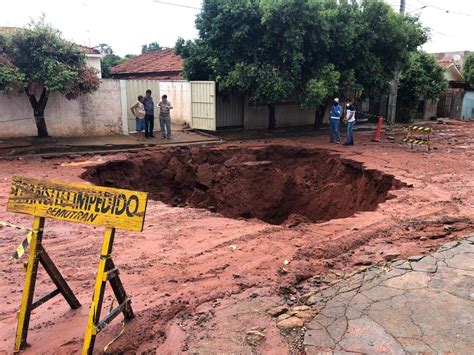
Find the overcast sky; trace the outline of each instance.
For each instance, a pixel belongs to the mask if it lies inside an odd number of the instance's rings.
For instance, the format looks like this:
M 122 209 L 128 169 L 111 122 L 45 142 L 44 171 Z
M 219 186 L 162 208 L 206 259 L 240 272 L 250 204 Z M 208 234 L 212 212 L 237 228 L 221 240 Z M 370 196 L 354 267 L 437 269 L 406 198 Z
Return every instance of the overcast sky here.
M 25 26 L 31 18 L 37 18 L 45 12 L 47 21 L 60 30 L 66 38 L 80 44 L 94 46 L 100 43 L 109 43 L 115 52 L 122 56 L 128 53 L 137 54 L 141 53 L 141 45 L 156 41 L 163 46 L 172 47 L 179 36 L 188 39 L 196 38 L 197 32 L 194 27 L 194 19 L 199 10 L 191 8 L 200 6 L 201 0 L 58 0 L 14 0 L 12 1 L 2 1 L 0 15 L 0 26 Z M 474 51 L 474 0 L 406 0 L 407 11 L 419 14 L 423 24 L 432 29 L 432 38 L 423 48 L 430 52 L 469 50 Z M 400 0 L 385 0 L 398 10 Z M 167 5 L 159 2 L 175 3 L 182 6 Z

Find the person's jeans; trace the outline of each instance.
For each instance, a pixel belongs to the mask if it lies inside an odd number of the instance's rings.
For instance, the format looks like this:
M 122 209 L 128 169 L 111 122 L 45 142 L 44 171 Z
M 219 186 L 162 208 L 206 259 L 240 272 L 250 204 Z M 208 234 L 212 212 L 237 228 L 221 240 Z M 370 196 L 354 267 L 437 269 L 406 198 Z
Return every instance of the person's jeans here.
M 153 136 L 154 126 L 154 115 L 146 114 L 145 117 L 145 137 L 151 137 Z
M 171 138 L 171 126 L 170 119 L 168 118 L 165 119 L 165 118 L 160 117 L 160 121 L 161 135 L 163 138 Z
M 340 142 L 340 134 L 339 129 L 340 123 L 340 119 L 336 119 L 330 118 L 330 142 L 335 142 L 333 141 Z
M 353 138 L 353 129 L 355 122 L 356 121 L 352 121 L 347 123 L 347 133 L 346 144 L 354 145 Z

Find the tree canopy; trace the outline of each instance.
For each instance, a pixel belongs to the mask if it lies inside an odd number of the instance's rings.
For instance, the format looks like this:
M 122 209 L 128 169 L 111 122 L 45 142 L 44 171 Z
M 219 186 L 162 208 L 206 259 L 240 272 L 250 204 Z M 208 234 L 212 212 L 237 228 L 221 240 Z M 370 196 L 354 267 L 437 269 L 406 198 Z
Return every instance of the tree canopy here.
M 418 51 L 410 54 L 408 61 L 401 71 L 400 76 L 398 95 L 397 119 L 401 121 L 406 121 L 412 118 L 420 98 L 422 96 L 425 100 L 438 98 L 441 92 L 446 89 L 448 83 L 444 76 L 445 69 L 441 67 L 433 56 L 422 51 Z
M 381 0 L 346 1 L 322 0 L 204 0 L 202 10 L 195 21 L 200 37 L 194 41 L 177 40 L 176 52 L 184 58 L 184 73 L 189 80 L 216 80 L 220 92 L 247 95 L 251 102 L 269 105 L 269 127 L 274 128 L 274 104 L 292 97 L 297 99 L 302 107 L 327 103 L 333 96 L 370 96 L 387 92 L 389 83 L 397 69 L 401 68 L 408 58 L 410 53 L 427 40 L 427 34 L 416 18 L 397 14 Z
M 85 55 L 76 45 L 61 38 L 60 33 L 40 19 L 39 21 L 31 23 L 28 28 L 16 30 L 0 36 L 0 93 L 19 92 L 25 92 L 28 97 L 33 110 L 39 137 L 47 137 L 48 133 L 44 117 L 44 112 L 50 92 L 60 92 L 70 99 L 77 98 L 80 94 L 93 92 L 98 88 L 99 82 L 95 70 L 86 65 Z
M 463 72 L 463 75 L 467 83 L 469 83 L 470 87 L 474 89 L 474 53 L 470 53 L 467 57 L 465 61 Z
M 153 42 L 149 44 L 142 45 L 142 54 L 145 53 L 153 51 L 161 50 L 162 48 L 157 42 Z

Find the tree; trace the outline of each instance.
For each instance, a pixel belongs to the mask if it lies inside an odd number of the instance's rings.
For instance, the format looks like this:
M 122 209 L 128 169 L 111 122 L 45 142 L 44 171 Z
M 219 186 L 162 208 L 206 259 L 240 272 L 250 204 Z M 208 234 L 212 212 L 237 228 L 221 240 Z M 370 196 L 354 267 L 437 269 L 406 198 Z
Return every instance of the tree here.
M 127 60 L 117 55 L 112 53 L 112 54 L 105 55 L 101 60 L 101 69 L 102 77 L 105 78 L 111 78 L 111 68 L 122 63 Z
M 388 91 L 388 85 L 396 70 L 403 65 L 410 53 L 427 40 L 427 34 L 416 18 L 397 14 L 381 0 L 348 1 L 344 0 L 204 0 L 203 8 L 196 21 L 199 37 L 196 41 L 177 40 L 175 52 L 184 58 L 184 73 L 187 78 L 193 80 L 216 80 L 220 92 L 247 95 L 252 102 L 269 105 L 269 128 L 275 127 L 274 105 L 290 97 L 297 98 L 302 107 L 325 105 L 337 94 L 341 97 L 376 96 Z
M 149 44 L 142 45 L 142 54 L 145 53 L 153 51 L 162 50 L 162 48 L 157 42 L 153 42 Z
M 101 43 L 94 47 L 94 49 L 99 50 L 102 55 L 108 55 L 113 54 L 113 52 L 112 48 L 109 44 L 103 43 Z
M 0 76 L 1 80 L 0 89 L 2 93 L 15 92 L 25 92 L 34 111 L 34 116 L 38 132 L 38 137 L 48 137 L 48 132 L 45 120 L 44 113 L 50 93 L 57 92 L 63 93 L 67 99 L 77 98 L 80 94 L 93 92 L 98 88 L 99 82 L 95 71 L 86 65 L 85 56 L 76 45 L 61 38 L 59 32 L 46 24 L 43 18 L 36 22 L 31 22 L 28 28 L 14 31 L 0 37 Z
M 467 57 L 465 61 L 463 72 L 463 75 L 466 81 L 470 86 L 472 88 L 474 88 L 474 53 L 470 53 Z
M 410 120 L 415 112 L 420 98 L 423 97 L 425 100 L 438 98 L 441 92 L 446 89 L 448 83 L 444 76 L 444 69 L 438 64 L 433 56 L 422 51 L 418 51 L 411 54 L 407 63 L 401 72 L 399 84 L 398 97 L 398 106 L 397 111 L 399 120 L 404 121 Z

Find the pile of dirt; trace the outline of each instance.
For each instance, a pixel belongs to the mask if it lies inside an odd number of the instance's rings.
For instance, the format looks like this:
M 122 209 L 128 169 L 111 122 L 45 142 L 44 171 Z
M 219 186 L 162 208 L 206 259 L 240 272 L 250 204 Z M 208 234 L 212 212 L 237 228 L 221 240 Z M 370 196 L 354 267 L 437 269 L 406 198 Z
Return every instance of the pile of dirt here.
M 133 160 L 114 161 L 88 168 L 81 177 L 98 185 L 130 189 L 149 192 L 150 198 L 161 201 L 173 206 L 190 206 L 207 209 L 232 218 L 256 218 L 272 224 L 280 224 L 299 216 L 310 222 L 321 222 L 336 218 L 348 217 L 359 211 L 368 211 L 375 210 L 378 204 L 390 198 L 389 191 L 394 188 L 400 188 L 403 184 L 392 176 L 376 170 L 365 169 L 361 163 L 339 157 L 324 150 L 271 145 L 263 147 L 226 147 L 228 149 L 204 147 L 183 148 L 179 147 L 151 153 L 145 152 L 136 155 Z

